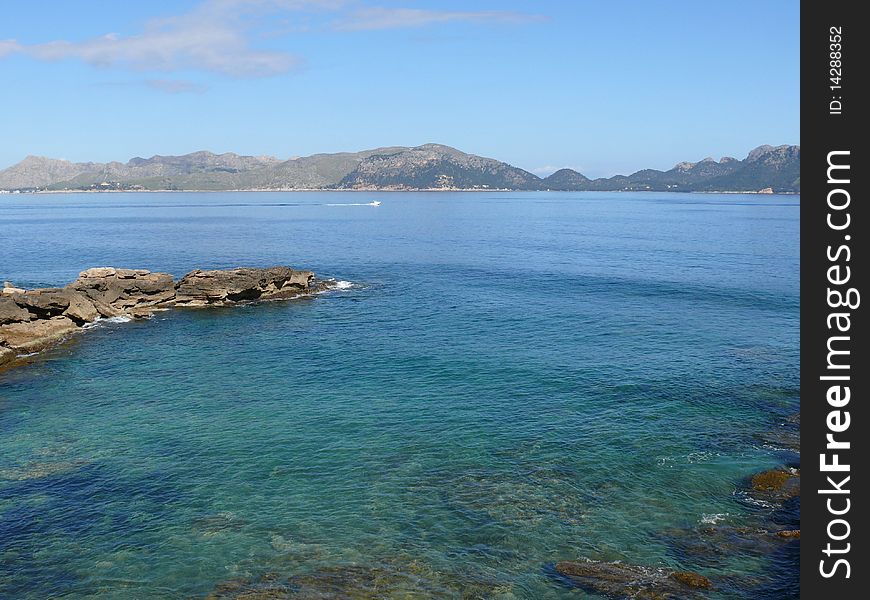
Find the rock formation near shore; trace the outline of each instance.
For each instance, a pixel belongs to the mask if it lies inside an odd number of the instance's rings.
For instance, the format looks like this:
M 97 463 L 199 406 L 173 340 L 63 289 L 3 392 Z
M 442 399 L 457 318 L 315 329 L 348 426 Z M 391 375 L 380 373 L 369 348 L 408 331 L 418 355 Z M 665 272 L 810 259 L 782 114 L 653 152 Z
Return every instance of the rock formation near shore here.
M 230 305 L 261 300 L 287 299 L 307 295 L 328 288 L 328 282 L 318 282 L 313 272 L 279 266 L 262 269 L 240 268 L 226 270 L 192 271 L 176 282 L 172 275 L 141 270 L 104 267 L 89 269 L 80 273 L 78 279 L 62 288 L 44 288 L 29 290 L 14 287 L 7 282 L 0 295 L 0 365 L 13 361 L 16 357 L 43 349 L 65 338 L 88 324 L 103 318 L 122 317 L 141 318 L 150 316 L 154 311 L 176 306 L 189 307 Z
M 314 277 L 314 273 L 310 271 L 298 271 L 285 267 L 273 267 L 264 269 L 203 270 L 195 270 L 184 276 L 175 286 L 175 304 L 179 306 L 202 306 L 212 304 L 223 304 L 257 300 L 282 299 L 298 296 L 302 292 L 308 290 Z

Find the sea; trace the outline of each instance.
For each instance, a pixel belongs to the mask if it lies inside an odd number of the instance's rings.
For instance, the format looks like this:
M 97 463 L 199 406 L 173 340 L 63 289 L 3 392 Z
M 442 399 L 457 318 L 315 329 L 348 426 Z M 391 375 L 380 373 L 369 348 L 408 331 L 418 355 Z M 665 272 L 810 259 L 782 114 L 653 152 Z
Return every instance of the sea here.
M 799 412 L 799 196 L 665 193 L 351 192 L 9 194 L 0 198 L 0 278 L 23 288 L 64 285 L 88 267 L 111 266 L 184 274 L 194 269 L 290 265 L 341 282 L 336 289 L 308 298 L 227 308 L 168 310 L 146 320 L 101 322 L 66 343 L 0 373 L 0 597 L 16 599 L 76 598 L 391 598 L 604 599 L 558 574 L 554 564 L 567 560 L 619 561 L 655 569 L 700 571 L 715 585 L 702 598 L 798 598 L 796 542 L 740 532 L 800 528 L 794 513 L 746 495 L 750 475 L 799 460 L 769 437 Z

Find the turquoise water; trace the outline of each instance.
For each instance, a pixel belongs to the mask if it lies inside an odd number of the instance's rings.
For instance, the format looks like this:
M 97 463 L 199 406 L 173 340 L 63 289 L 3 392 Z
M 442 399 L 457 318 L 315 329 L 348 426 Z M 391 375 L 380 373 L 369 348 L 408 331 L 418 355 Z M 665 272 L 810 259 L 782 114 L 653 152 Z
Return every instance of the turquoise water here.
M 87 267 L 110 265 L 183 273 L 192 269 L 288 264 L 354 283 L 352 287 L 304 300 L 225 309 L 165 311 L 149 321 L 101 325 L 22 368 L 0 372 L 0 598 L 197 598 L 232 580 L 308 582 L 302 597 L 358 597 L 595 598 L 553 577 L 552 562 L 582 557 L 699 570 L 721 583 L 711 597 L 766 597 L 754 587 L 781 577 L 785 565 L 750 551 L 705 564 L 675 549 L 668 536 L 710 520 L 739 525 L 757 518 L 759 510 L 734 495 L 749 474 L 783 463 L 782 453 L 758 440 L 799 408 L 799 197 L 753 195 L 490 193 L 180 193 L 172 194 L 82 194 L 0 197 L 0 279 L 27 286 L 64 284 Z M 382 207 L 333 206 L 379 199 Z

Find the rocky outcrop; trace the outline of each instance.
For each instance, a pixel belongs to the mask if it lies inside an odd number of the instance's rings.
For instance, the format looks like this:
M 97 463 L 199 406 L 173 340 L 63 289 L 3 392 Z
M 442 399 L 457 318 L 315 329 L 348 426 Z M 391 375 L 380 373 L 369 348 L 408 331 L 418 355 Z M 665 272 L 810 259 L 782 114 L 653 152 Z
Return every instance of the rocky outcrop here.
M 79 328 L 73 320 L 63 316 L 49 318 L 8 324 L 0 327 L 0 347 L 4 347 L 18 354 L 27 354 L 41 350 L 64 338 Z M 15 356 L 8 356 L 9 360 Z
M 119 269 L 104 267 L 89 269 L 81 273 L 76 281 L 68 285 L 67 289 L 74 291 L 91 303 L 100 316 L 107 317 L 124 315 L 139 316 L 147 314 L 150 309 L 172 302 L 175 297 L 175 283 L 173 277 L 166 273 L 155 273 L 145 270 Z
M 280 266 L 261 269 L 249 268 L 203 271 L 192 271 L 176 282 L 170 274 L 143 270 L 103 267 L 84 270 L 75 281 L 62 288 L 21 289 L 7 283 L 0 297 L 0 365 L 11 362 L 19 355 L 32 353 L 52 345 L 101 318 L 124 317 L 136 318 L 149 317 L 154 311 L 176 306 L 186 307 L 228 305 L 254 301 L 287 299 L 305 295 L 328 288 L 330 282 L 317 282 L 313 272 Z
M 179 306 L 192 306 L 219 305 L 244 301 L 265 300 L 291 298 L 307 292 L 311 289 L 315 275 L 310 271 L 298 271 L 281 266 L 264 269 L 253 269 L 243 268 L 227 270 L 196 270 L 184 276 L 177 284 L 175 302 Z

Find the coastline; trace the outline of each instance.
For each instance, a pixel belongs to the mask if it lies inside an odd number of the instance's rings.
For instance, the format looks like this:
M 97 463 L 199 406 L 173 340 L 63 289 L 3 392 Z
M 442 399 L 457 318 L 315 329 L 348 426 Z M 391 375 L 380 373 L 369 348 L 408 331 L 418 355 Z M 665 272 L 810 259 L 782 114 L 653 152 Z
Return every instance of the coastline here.
M 287 300 L 310 296 L 337 286 L 338 282 L 317 280 L 314 273 L 279 266 L 259 269 L 241 268 L 207 271 L 193 270 L 176 281 L 171 274 L 100 266 L 81 272 L 78 279 L 62 288 L 41 288 L 29 290 L 13 287 L 7 281 L 0 297 L 0 370 L 15 366 L 22 359 L 58 345 L 102 320 L 120 319 L 127 320 L 150 318 L 155 312 L 178 308 L 198 308 L 241 305 L 261 301 Z
M 135 190 L 42 190 L 22 192 L 18 191 L 0 190 L 0 195 L 30 195 L 71 194 L 156 193 L 249 193 L 278 192 L 282 193 L 293 192 L 307 193 L 314 192 L 333 192 L 337 193 L 350 192 L 404 193 L 471 192 L 542 193 L 658 193 L 691 194 L 768 195 L 801 196 L 801 191 L 770 192 L 755 190 L 740 191 L 732 190 L 727 191 L 657 190 L 531 190 L 504 188 L 423 188 L 395 189 L 373 188 L 334 189 L 324 188 L 292 188 L 280 189 L 270 188 L 268 189 L 237 189 L 215 190 L 199 189 L 181 190 L 175 189 Z

